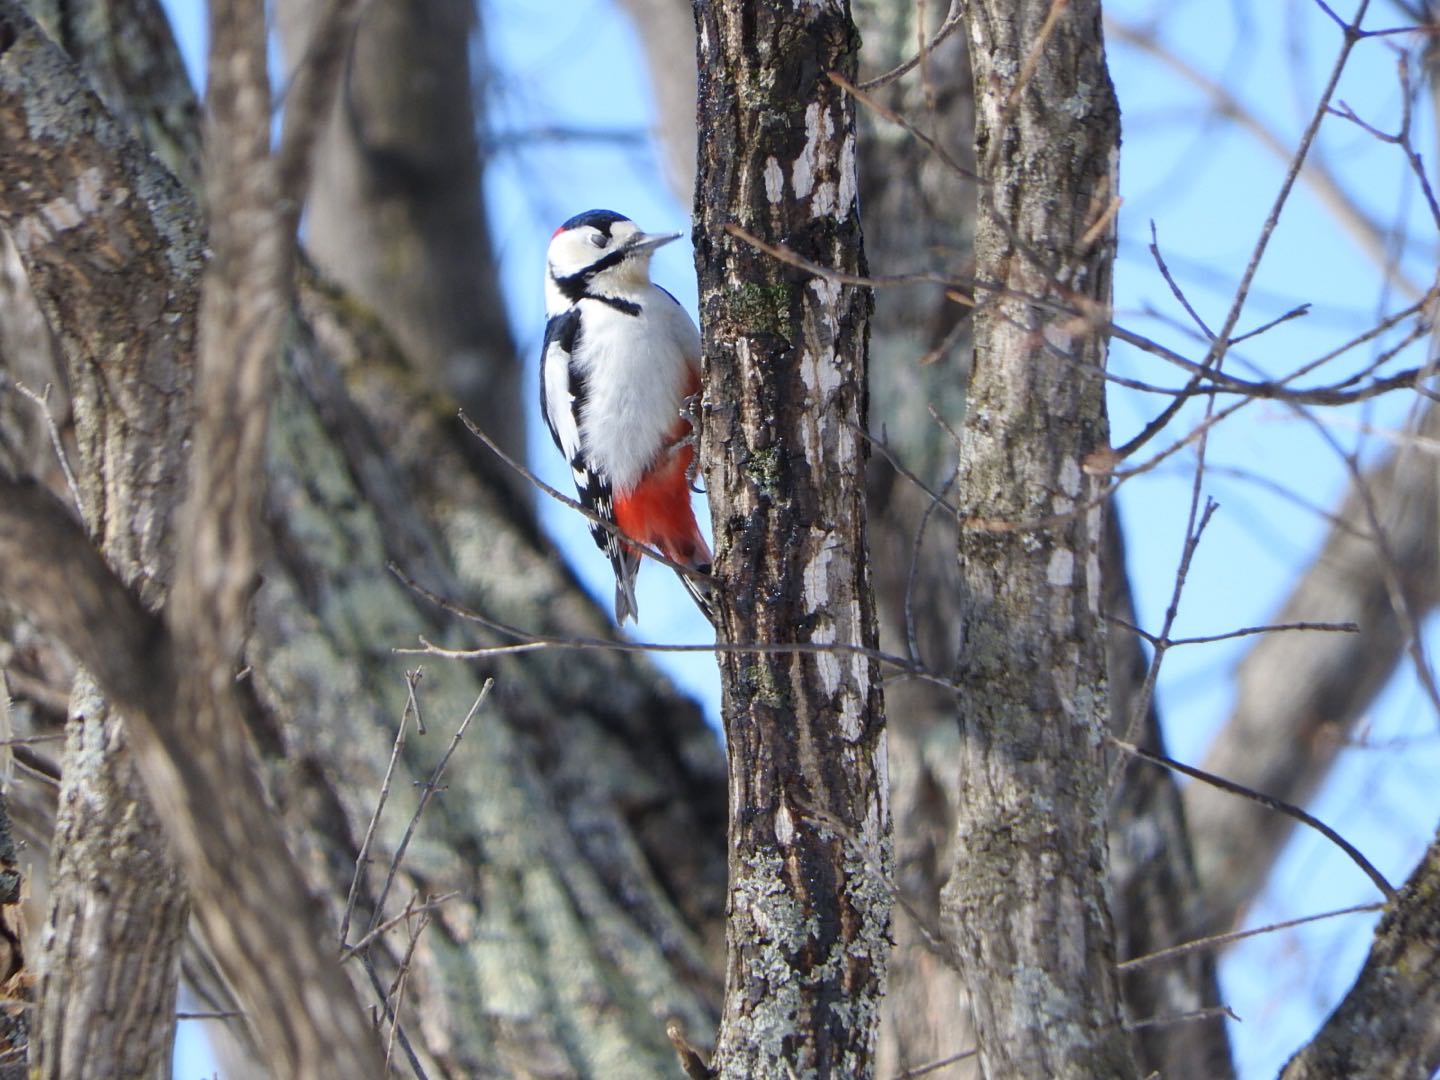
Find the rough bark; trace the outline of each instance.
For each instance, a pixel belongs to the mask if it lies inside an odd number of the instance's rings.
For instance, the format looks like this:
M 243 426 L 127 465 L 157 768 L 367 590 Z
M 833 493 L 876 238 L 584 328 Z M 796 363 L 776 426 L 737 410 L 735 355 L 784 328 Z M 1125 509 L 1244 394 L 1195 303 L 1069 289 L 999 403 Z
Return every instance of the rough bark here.
M 173 548 L 152 538 L 164 536 L 183 489 L 184 459 L 178 449 L 188 429 L 189 360 L 194 348 L 202 240 L 195 204 L 186 191 L 113 121 L 64 56 L 12 1 L 0 6 L 7 47 L 0 55 L 0 127 L 7 147 L 0 164 L 0 219 L 14 240 L 34 293 L 67 359 L 80 455 L 88 467 L 77 474 L 84 517 L 99 543 L 119 566 L 135 565 L 137 587 L 146 601 L 158 599 L 172 568 Z M 146 417 L 146 439 L 136 438 L 132 417 Z
M 0 992 L 6 1003 L 0 1010 L 0 1080 L 23 1080 L 29 1073 L 27 1065 L 34 1023 L 29 1004 L 33 999 L 30 991 L 33 975 L 26 952 L 26 935 L 21 908 L 25 878 L 20 869 L 14 832 L 9 811 L 9 797 L 0 797 Z M 0 673 L 0 730 L 8 734 L 14 727 L 6 679 Z M 14 765 L 7 752 L 3 767 L 9 789 Z
M 1104 889 L 1106 872 L 1104 736 L 1107 724 L 1105 635 L 1099 617 L 1101 508 L 1092 504 L 1100 483 L 1086 475 L 1086 457 L 1109 444 L 1103 392 L 1104 334 L 1087 319 L 1056 315 L 1045 300 L 1062 296 L 1108 309 L 1114 242 L 1113 220 L 1103 217 L 1117 191 L 1118 109 L 1105 65 L 1098 3 L 986 2 L 968 4 L 965 15 L 974 69 L 981 192 L 976 237 L 975 353 L 959 476 L 962 637 L 959 653 L 961 778 L 955 861 L 945 900 L 966 973 L 984 1073 L 997 1076 L 1124 1076 L 1136 1073 L 1127 1036 L 1121 1027 L 1113 932 Z M 1040 527 L 1023 524 L 1054 516 L 1059 520 Z
M 3 211 L 25 271 L 67 361 L 54 400 L 63 423 L 67 396 L 81 402 L 86 420 L 78 429 L 75 461 L 83 514 L 114 568 L 157 603 L 168 575 L 167 524 L 181 486 L 179 445 L 186 428 L 186 352 L 193 339 L 198 247 L 188 224 L 194 209 L 82 88 L 59 55 L 30 30 L 12 49 L 9 163 L 41 208 L 10 200 Z M 144 804 L 119 724 L 96 694 L 83 692 L 83 704 L 73 715 L 66 788 L 56 823 L 62 838 L 76 843 L 56 862 L 46 934 L 34 1057 L 41 1075 L 65 1075 L 81 1065 L 117 1075 L 168 1076 L 178 947 L 185 916 L 184 895 L 153 812 Z M 67 22 L 79 44 L 113 58 L 84 16 Z M 57 99 L 76 112 L 66 130 L 52 129 L 48 110 Z M 143 56 L 153 24 L 141 24 L 123 41 Z M 20 357 L 21 370 L 48 367 L 49 349 Z M 154 990 L 139 1008 L 119 1008 L 138 985 Z M 98 83 L 116 88 L 102 60 L 90 67 Z M 101 399 L 116 407 L 102 417 L 92 407 Z M 146 416 L 143 432 L 127 417 Z M 129 191 L 144 199 L 136 212 Z
M 493 258 L 475 256 L 491 250 L 485 214 L 474 101 L 487 73 L 471 69 L 471 59 L 479 54 L 477 5 L 471 0 L 445 0 L 417 6 L 407 0 L 385 0 L 365 5 L 346 55 L 343 86 L 318 140 L 315 176 L 307 197 L 306 250 L 320 268 L 375 312 L 410 359 L 437 388 L 444 388 L 493 439 L 517 457 L 525 452 L 525 412 L 517 406 L 523 367 L 517 362 Z M 322 0 L 288 0 L 277 8 L 287 59 L 292 67 L 305 62 Z
M 35 1077 L 101 1076 L 170 1077 L 175 1029 L 179 949 L 189 910 L 182 879 L 129 754 L 120 717 L 114 714 L 88 677 L 81 675 L 74 690 L 50 872 L 51 906 L 45 933 L 34 1039 Z
M 826 75 L 830 70 L 854 78 L 857 39 L 846 2 L 811 4 L 704 2 L 698 3 L 701 128 L 706 132 L 696 195 L 696 254 L 705 340 L 702 456 L 715 530 L 723 639 L 731 642 L 874 648 L 876 629 L 869 587 L 863 499 L 867 291 L 793 269 L 727 231 L 732 224 L 840 272 L 864 269 L 856 201 L 854 104 Z M 870 1076 L 888 945 L 890 892 L 871 864 L 889 859 L 889 815 L 881 689 L 874 663 L 852 652 L 822 653 L 722 653 L 722 703 L 730 762 L 730 889 L 725 1012 L 714 1066 L 721 1077 Z
M 199 189 L 201 144 L 200 108 L 163 8 L 152 0 L 26 0 L 26 8 L 47 33 L 84 71 L 92 88 L 112 115 L 142 146 L 152 151 L 191 192 Z
M 1440 1067 L 1440 837 L 1438 833 L 1413 874 L 1387 909 L 1376 930 L 1374 944 L 1358 979 L 1310 1044 L 1294 1056 L 1282 1072 L 1282 1080 L 1396 1080 L 1433 1076 Z
M 925 923 L 898 911 L 876 1073 L 884 1077 L 950 1057 L 974 1047 L 966 992 L 952 951 L 936 947 L 931 936 L 940 919 L 940 891 L 952 863 L 958 744 L 953 692 L 919 680 L 896 680 L 886 687 L 896 886 Z M 943 288 L 931 284 L 877 289 L 871 327 L 869 432 L 935 491 L 954 478 L 955 448 L 952 438 L 930 415 L 930 408 L 953 424 L 963 416 L 969 361 L 968 310 L 945 297 Z M 879 454 L 872 454 L 867 483 L 871 560 L 882 647 L 888 654 L 911 655 L 938 673 L 950 670 L 957 647 L 958 602 L 955 519 Z M 975 186 L 896 123 L 861 105 L 857 163 L 868 260 L 876 275 L 929 271 L 953 273 L 967 266 L 973 241 Z M 927 53 L 925 67 L 868 92 L 878 103 L 916 123 L 957 162 L 974 169 L 971 75 L 963 34 L 954 33 Z M 882 76 L 917 54 L 922 33 L 928 41 L 946 19 L 945 4 L 903 5 L 867 0 L 853 5 L 863 40 L 861 78 Z M 976 1061 L 970 1058 L 925 1074 L 939 1080 L 959 1080 L 976 1075 Z
M 1263 636 L 1238 667 L 1236 704 L 1227 723 L 1201 763 L 1206 770 L 1288 802 L 1302 805 L 1328 773 L 1350 732 L 1405 657 L 1410 637 L 1388 586 L 1392 574 L 1416 626 L 1440 599 L 1440 561 L 1435 532 L 1440 515 L 1440 475 L 1434 455 L 1415 446 L 1400 446 L 1346 495 L 1319 553 L 1269 622 L 1354 621 L 1363 629 L 1360 634 L 1273 634 Z M 1221 930 L 1233 923 L 1260 888 L 1296 822 L 1251 802 L 1198 783 L 1185 789 L 1186 812 L 1191 824 L 1208 925 Z M 1440 439 L 1440 410 L 1428 407 L 1416 432 L 1420 439 Z M 1385 539 L 1381 549 L 1370 519 L 1371 508 Z

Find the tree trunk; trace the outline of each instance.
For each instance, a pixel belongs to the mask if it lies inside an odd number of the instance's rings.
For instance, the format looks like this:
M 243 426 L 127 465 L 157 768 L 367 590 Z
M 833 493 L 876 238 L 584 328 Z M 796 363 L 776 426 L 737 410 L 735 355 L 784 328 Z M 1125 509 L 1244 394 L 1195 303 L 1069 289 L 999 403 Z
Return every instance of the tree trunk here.
M 954 869 L 946 901 L 970 990 L 983 1070 L 991 1076 L 1127 1076 L 1135 1073 L 1128 1037 L 1121 1026 L 1114 941 L 1106 897 L 1105 776 L 1104 736 L 1108 725 L 1105 638 L 1100 612 L 1101 482 L 1087 475 L 1087 457 L 1109 445 L 1102 379 L 1114 243 L 1111 201 L 1117 193 L 1118 109 L 1105 65 L 1098 2 L 979 1 L 965 8 L 975 79 L 980 196 L 976 244 L 976 353 L 964 426 L 959 487 L 962 638 L 959 652 L 961 788 Z M 1088 301 L 1096 319 L 1055 313 L 1055 303 L 1076 306 Z
M 33 1053 L 37 1076 L 59 1078 L 98 1074 L 150 1078 L 171 1076 L 180 946 L 189 912 L 186 891 L 158 818 L 146 797 L 125 740 L 122 724 L 87 677 L 80 677 L 75 690 L 50 873 L 52 903 L 45 935 Z
M 698 2 L 702 155 L 696 198 L 696 254 L 705 337 L 702 453 L 716 536 L 723 641 L 822 647 L 814 653 L 722 653 L 723 710 L 730 758 L 730 883 L 726 1001 L 715 1065 L 720 1077 L 870 1076 L 888 947 L 890 890 L 875 868 L 889 862 L 889 815 L 881 689 L 875 664 L 853 650 L 875 648 L 876 630 L 867 572 L 863 481 L 868 291 L 781 263 L 728 230 L 733 225 L 841 273 L 862 273 L 864 266 L 856 201 L 854 104 L 825 73 L 854 77 L 857 39 L 846 2 L 795 8 L 785 3 Z
M 130 146 L 92 98 L 63 175 L 50 174 L 51 189 L 88 211 L 76 227 L 42 241 L 19 206 L 7 206 L 6 226 L 22 241 L 20 257 L 67 362 L 56 407 L 73 395 L 80 415 L 75 462 L 82 512 L 112 566 L 154 604 L 162 598 L 169 576 L 168 523 L 182 489 L 178 443 L 186 429 L 183 356 L 193 331 L 196 278 L 171 271 L 188 263 L 184 227 L 187 200 L 174 186 L 147 176 L 138 147 Z M 182 886 L 154 814 L 143 796 L 118 719 L 82 678 L 66 758 L 66 783 L 56 825 L 65 854 L 53 865 L 33 1058 L 42 1076 L 73 1075 L 81 1066 L 114 1075 L 169 1076 L 179 949 L 186 909 Z M 119 49 L 85 12 L 70 22 L 73 48 L 96 82 L 120 98 L 123 78 L 137 75 L 114 64 L 117 54 L 151 58 L 154 71 L 164 71 L 169 26 L 162 18 L 128 22 L 120 11 L 129 49 Z M 12 116 L 20 115 L 74 77 L 36 35 L 27 65 L 12 69 Z M 77 304 L 74 253 L 116 235 L 117 220 L 133 255 L 124 268 L 134 284 L 117 287 L 115 264 L 87 256 L 91 304 Z M 86 178 L 100 190 L 151 190 L 154 223 L 137 222 L 119 207 L 85 205 Z M 26 151 L 47 152 L 23 138 L 7 144 L 7 158 L 34 184 Z M 139 986 L 148 989 L 141 1008 L 123 1008 Z M 121 149 L 130 156 L 120 168 L 105 155 Z M 32 354 L 26 361 L 38 372 L 44 355 Z M 143 432 L 125 417 L 149 417 Z M 169 99 L 183 110 L 186 97 L 176 94 Z M 141 79 L 159 87 L 165 78 Z
M 1439 832 L 1405 886 L 1389 905 L 1375 932 L 1375 941 L 1363 970 L 1345 998 L 1328 1019 L 1314 1040 L 1290 1061 L 1281 1074 L 1282 1080 L 1395 1080 L 1433 1076 L 1440 1067 L 1440 836 Z

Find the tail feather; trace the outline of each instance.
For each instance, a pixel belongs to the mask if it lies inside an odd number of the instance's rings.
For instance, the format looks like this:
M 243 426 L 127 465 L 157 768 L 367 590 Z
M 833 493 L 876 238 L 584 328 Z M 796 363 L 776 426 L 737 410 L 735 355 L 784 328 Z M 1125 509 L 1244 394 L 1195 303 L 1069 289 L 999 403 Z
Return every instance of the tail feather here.
M 707 562 L 693 566 L 695 570 L 708 576 L 703 580 L 687 574 L 677 573 L 680 581 L 710 623 L 718 628 L 718 616 L 715 608 L 714 599 L 716 591 L 713 580 L 708 577 L 711 571 L 711 564 Z
M 635 593 L 635 582 L 640 562 L 640 555 L 627 546 L 618 558 L 613 558 L 612 563 L 616 578 L 615 599 L 615 613 L 617 625 L 622 627 L 627 619 L 638 622 L 638 604 Z

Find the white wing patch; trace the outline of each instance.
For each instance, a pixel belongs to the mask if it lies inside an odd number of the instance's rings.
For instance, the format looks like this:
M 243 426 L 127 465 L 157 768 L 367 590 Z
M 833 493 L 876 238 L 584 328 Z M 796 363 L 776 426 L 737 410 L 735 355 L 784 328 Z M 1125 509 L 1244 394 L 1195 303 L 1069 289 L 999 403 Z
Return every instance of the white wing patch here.
M 554 440 L 569 464 L 581 504 L 603 520 L 613 525 L 615 518 L 612 486 L 607 476 L 593 466 L 582 445 L 581 420 L 587 397 L 587 381 L 574 356 L 580 332 L 579 311 L 573 309 L 550 320 L 547 324 L 542 356 L 541 385 L 542 412 Z M 590 527 L 592 538 L 609 559 L 616 578 L 615 610 L 618 624 L 639 615 L 634 593 L 634 582 L 640 559 L 615 533 L 592 521 Z
M 579 313 L 573 310 L 552 319 L 547 323 L 542 356 L 541 381 L 541 397 L 542 413 L 557 445 L 574 471 L 574 462 L 580 457 L 580 438 L 578 421 L 580 402 L 572 384 L 571 367 L 574 347 L 579 330 Z M 580 479 L 577 473 L 577 487 Z

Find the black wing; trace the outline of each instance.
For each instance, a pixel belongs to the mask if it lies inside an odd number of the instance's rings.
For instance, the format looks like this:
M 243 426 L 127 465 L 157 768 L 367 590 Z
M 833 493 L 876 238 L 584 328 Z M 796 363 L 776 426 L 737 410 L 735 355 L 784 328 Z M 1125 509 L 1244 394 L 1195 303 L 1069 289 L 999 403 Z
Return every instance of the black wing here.
M 548 320 L 542 352 L 541 393 L 542 412 L 553 439 L 570 465 L 580 504 L 607 523 L 614 524 L 614 508 L 612 487 L 607 477 L 590 467 L 583 449 L 580 433 L 580 421 L 587 394 L 586 379 L 574 360 L 581 333 L 580 313 L 573 309 Z M 589 530 L 595 543 L 608 557 L 616 578 L 615 608 L 618 623 L 635 616 L 634 580 L 640 557 L 613 532 L 592 519 Z

